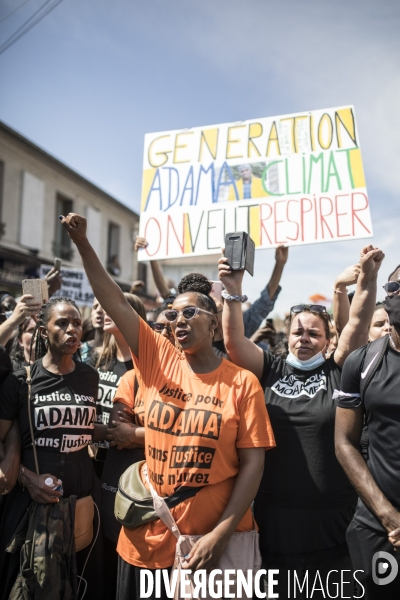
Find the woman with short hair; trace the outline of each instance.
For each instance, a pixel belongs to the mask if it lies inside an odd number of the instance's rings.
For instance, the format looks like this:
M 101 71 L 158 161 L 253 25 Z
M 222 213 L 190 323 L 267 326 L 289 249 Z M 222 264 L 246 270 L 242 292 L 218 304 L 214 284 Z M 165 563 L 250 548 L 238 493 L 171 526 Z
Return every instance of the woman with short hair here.
M 277 447 L 273 452 L 266 454 L 264 473 L 254 504 L 255 517 L 260 529 L 260 548 L 265 568 L 281 568 L 278 590 L 281 598 L 288 594 L 288 579 L 282 570 L 297 570 L 302 582 L 304 576 L 303 569 L 314 571 L 322 573 L 351 567 L 345 534 L 355 509 L 356 495 L 335 456 L 334 441 L 335 401 L 333 397 L 335 389 L 340 389 L 341 368 L 350 352 L 365 343 L 375 302 L 377 273 L 384 256 L 381 251 L 370 246 L 363 249 L 361 256 L 361 272 L 358 278 L 356 291 L 350 310 L 350 318 L 340 337 L 336 351 L 326 360 L 325 356 L 330 340 L 330 319 L 325 307 L 318 305 L 298 305 L 291 308 L 288 340 L 290 353 L 284 359 L 264 351 L 244 336 L 241 312 L 243 271 L 232 271 L 224 258 L 220 259 L 219 276 L 226 289 L 223 293 L 225 298 L 223 318 L 225 344 L 231 360 L 256 375 L 265 391 L 265 400 L 276 437 Z

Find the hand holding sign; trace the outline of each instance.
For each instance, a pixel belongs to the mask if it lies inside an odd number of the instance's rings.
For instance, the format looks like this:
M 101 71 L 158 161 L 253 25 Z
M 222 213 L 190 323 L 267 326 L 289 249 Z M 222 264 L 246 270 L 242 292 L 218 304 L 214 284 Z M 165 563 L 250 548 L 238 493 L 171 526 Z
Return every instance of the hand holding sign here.
M 143 249 L 147 247 L 148 245 L 148 244 L 147 240 L 143 237 L 137 236 L 135 242 L 134 249 L 136 252 L 140 249 Z

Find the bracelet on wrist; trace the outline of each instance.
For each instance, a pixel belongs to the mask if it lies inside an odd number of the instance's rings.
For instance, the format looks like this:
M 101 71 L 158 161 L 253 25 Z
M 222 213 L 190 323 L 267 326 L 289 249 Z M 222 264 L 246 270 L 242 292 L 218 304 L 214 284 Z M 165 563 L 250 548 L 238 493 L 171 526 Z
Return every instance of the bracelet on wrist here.
M 343 293 L 347 293 L 347 289 L 343 290 L 339 290 L 334 287 L 332 288 L 334 292 L 334 293 L 338 294 Z
M 222 290 L 221 294 L 224 299 L 228 301 L 235 301 L 244 303 L 245 302 L 249 299 L 248 298 L 246 295 L 230 295 L 226 290 Z

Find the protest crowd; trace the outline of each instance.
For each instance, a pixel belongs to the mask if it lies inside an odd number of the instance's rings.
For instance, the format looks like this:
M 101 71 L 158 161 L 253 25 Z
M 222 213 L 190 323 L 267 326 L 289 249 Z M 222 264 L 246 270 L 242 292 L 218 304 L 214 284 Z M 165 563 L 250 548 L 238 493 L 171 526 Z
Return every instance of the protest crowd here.
M 400 577 L 385 585 L 384 595 L 374 576 L 373 556 L 378 552 L 388 553 L 397 564 L 396 550 L 400 547 L 400 509 L 398 480 L 400 412 L 396 389 L 400 379 L 400 266 L 390 265 L 382 303 L 376 280 L 384 258 L 382 250 L 366 245 L 334 282 L 332 316 L 322 304 L 300 304 L 288 308 L 283 331 L 277 331 L 269 315 L 281 290 L 280 281 L 289 254 L 288 247 L 278 246 L 269 282 L 256 270 L 261 296 L 251 305 L 242 286 L 244 270 L 232 270 L 225 256 L 218 263 L 222 294 L 214 293 L 212 283 L 202 273 L 190 273 L 171 289 L 157 260 L 150 263 L 163 303 L 157 313 L 146 314 L 138 282 L 125 294 L 107 273 L 87 239 L 86 220 L 75 213 L 59 217 L 81 257 L 95 297 L 89 324 L 83 322 L 79 309 L 71 299 L 52 294 L 60 287 L 59 274 L 53 269 L 48 278 L 50 300 L 42 305 L 26 293 L 17 300 L 0 291 L 0 311 L 8 316 L 0 326 L 0 600 L 34 599 L 137 600 L 143 597 L 143 571 L 171 570 L 266 569 L 263 589 L 269 597 L 395 599 L 400 595 Z M 163 577 L 148 598 L 169 598 L 167 582 Z M 269 571 L 280 570 L 276 585 L 267 586 Z M 135 250 L 146 246 L 146 240 L 138 237 Z

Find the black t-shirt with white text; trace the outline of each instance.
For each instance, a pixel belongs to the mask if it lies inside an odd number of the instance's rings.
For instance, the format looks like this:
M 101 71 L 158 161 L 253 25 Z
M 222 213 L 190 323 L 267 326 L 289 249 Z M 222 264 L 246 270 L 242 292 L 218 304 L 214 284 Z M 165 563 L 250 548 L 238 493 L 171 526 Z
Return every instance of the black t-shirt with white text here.
M 96 422 L 100 424 L 108 425 L 111 411 L 113 406 L 113 402 L 121 377 L 129 370 L 133 369 L 133 364 L 132 360 L 124 362 L 114 358 L 105 366 L 101 366 L 97 368 L 99 376 L 99 384 L 96 402 Z M 106 440 L 97 443 L 99 447 L 108 448 L 110 443 Z M 97 359 L 95 354 L 89 364 L 94 365 Z
M 43 367 L 41 358 L 31 366 L 31 413 L 36 447 L 42 451 L 61 453 L 74 452 L 79 450 L 91 443 L 96 416 L 95 398 L 97 394 L 98 373 L 88 365 L 77 362 L 73 372 L 61 376 L 52 373 Z M 0 387 L 0 419 L 9 420 L 17 419 L 20 431 L 22 452 L 32 447 L 28 413 L 28 389 L 25 369 L 19 369 L 9 375 Z
M 300 370 L 289 365 L 286 360 L 275 356 L 268 352 L 264 352 L 264 371 L 260 382 L 265 392 L 266 403 L 276 441 L 276 449 L 266 453 L 264 473 L 259 489 L 258 496 L 265 506 L 293 508 L 328 508 L 354 506 L 356 495 L 335 455 L 334 440 L 335 402 L 332 397 L 335 389 L 340 385 L 341 370 L 331 357 L 318 367 L 310 371 Z
M 106 366 L 101 366 L 97 369 L 99 374 L 99 385 L 96 403 L 97 411 L 97 423 L 108 425 L 110 413 L 113 406 L 113 400 L 121 378 L 127 371 L 133 369 L 133 364 L 132 360 L 124 362 L 120 361 L 115 358 Z
M 400 456 L 400 440 L 399 436 L 400 426 L 400 354 L 388 345 L 381 362 L 364 392 L 363 409 L 368 430 L 369 441 L 367 465 L 375 481 L 379 488 L 397 510 L 400 510 L 399 476 Z M 355 408 L 361 405 L 360 386 L 361 378 L 364 374 L 364 362 L 368 344 L 353 352 L 347 359 L 344 364 L 341 382 L 337 396 L 337 405 L 342 408 Z M 361 524 L 385 531 L 379 520 L 375 516 L 359 498 L 354 519 Z

